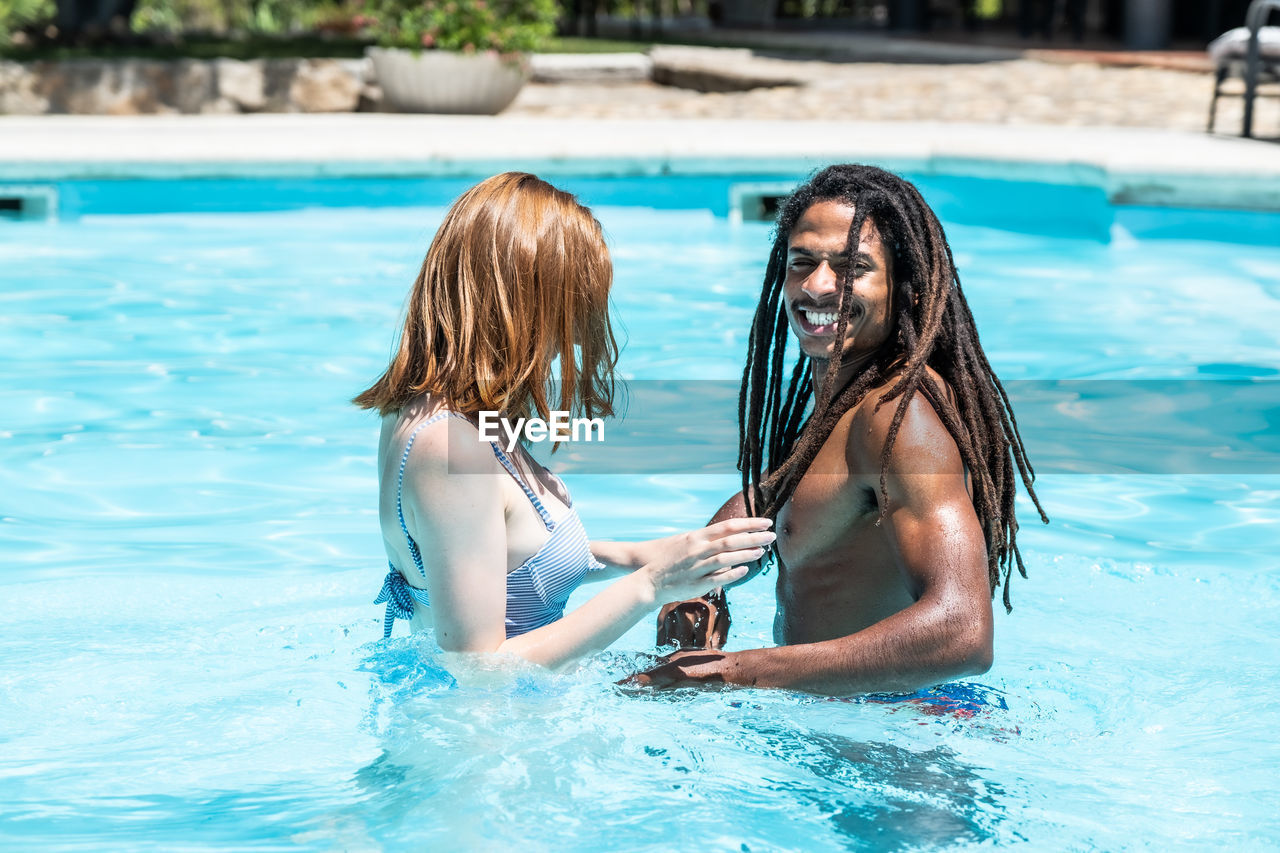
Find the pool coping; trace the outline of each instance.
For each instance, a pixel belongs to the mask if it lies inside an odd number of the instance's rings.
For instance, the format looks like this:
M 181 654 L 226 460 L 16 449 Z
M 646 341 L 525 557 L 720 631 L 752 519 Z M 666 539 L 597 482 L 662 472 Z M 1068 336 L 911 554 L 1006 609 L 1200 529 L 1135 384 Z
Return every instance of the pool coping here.
M 919 175 L 935 174 L 1095 187 L 1116 204 L 1231 208 L 1280 212 L 1280 145 L 1231 137 L 1149 129 L 920 123 L 664 119 L 648 121 L 373 114 L 265 114 L 246 116 L 74 116 L 0 117 L 0 184 L 113 179 L 411 177 L 482 175 L 517 168 L 555 174 L 611 176 L 802 173 L 829 162 L 861 161 Z

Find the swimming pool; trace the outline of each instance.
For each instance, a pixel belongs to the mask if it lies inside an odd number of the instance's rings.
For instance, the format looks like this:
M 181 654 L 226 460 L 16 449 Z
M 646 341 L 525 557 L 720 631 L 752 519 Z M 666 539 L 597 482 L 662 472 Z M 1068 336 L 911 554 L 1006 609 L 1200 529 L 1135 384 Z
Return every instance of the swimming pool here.
M 1150 446 L 1132 474 L 1044 467 L 1037 489 L 1055 523 L 1041 528 L 1021 506 L 1030 581 L 1015 581 L 1013 614 L 997 614 L 996 667 L 977 680 L 996 706 L 971 718 L 929 715 L 916 706 L 849 703 L 754 691 L 623 696 L 612 685 L 652 643 L 647 623 L 570 674 L 445 673 L 422 637 L 379 642 L 381 609 L 371 604 L 385 566 L 375 521 L 374 420 L 344 403 L 384 365 L 401 301 L 444 205 L 467 180 L 439 181 L 88 182 L 60 187 L 63 222 L 0 223 L 0 408 L 0 614 L 0 845 L 17 849 L 271 849 L 846 850 L 1024 845 L 1041 849 L 1264 848 L 1279 843 L 1273 742 L 1280 723 L 1280 575 L 1275 554 L 1280 488 L 1272 458 L 1229 474 L 1210 465 L 1162 470 Z M 1002 378 L 1017 382 L 1235 382 L 1261 388 L 1280 371 L 1280 215 L 1114 208 L 1077 188 L 932 178 L 922 186 L 943 215 L 986 349 Z M 767 248 L 768 226 L 727 220 L 729 185 L 789 176 L 727 176 L 715 179 L 559 180 L 597 208 L 617 262 L 616 317 L 625 334 L 624 371 L 635 380 L 735 380 Z M 587 527 L 596 537 L 646 537 L 702 523 L 736 482 L 728 472 L 576 475 L 570 483 Z M 733 648 L 768 642 L 773 603 L 767 580 L 735 592 Z M 1277 407 L 1262 405 L 1254 433 L 1274 436 Z

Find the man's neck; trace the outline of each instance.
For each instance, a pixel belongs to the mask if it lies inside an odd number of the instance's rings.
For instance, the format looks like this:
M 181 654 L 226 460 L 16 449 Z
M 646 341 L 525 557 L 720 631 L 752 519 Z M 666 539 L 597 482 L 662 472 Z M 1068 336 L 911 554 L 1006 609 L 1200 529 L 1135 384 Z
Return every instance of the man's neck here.
M 846 354 L 845 360 L 840 365 L 833 388 L 836 395 L 844 388 L 873 360 L 874 354 L 851 355 Z M 812 383 L 815 390 L 821 388 L 830 368 L 830 360 L 812 359 Z

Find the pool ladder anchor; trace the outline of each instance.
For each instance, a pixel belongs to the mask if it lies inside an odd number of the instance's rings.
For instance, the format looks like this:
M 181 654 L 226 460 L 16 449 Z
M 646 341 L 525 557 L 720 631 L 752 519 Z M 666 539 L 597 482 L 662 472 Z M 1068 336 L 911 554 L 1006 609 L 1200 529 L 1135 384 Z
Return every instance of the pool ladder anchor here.
M 56 187 L 49 185 L 21 184 L 0 184 L 0 220 L 25 220 L 50 221 L 57 218 L 58 204 L 58 195 Z

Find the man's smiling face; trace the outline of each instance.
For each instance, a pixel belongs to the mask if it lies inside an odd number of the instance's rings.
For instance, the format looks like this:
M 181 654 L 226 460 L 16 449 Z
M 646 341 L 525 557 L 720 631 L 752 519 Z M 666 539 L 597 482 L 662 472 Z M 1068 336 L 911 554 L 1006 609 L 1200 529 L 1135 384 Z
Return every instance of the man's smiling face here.
M 891 303 L 891 272 L 878 231 L 870 220 L 865 223 L 856 253 L 848 251 L 849 232 L 855 213 L 853 206 L 837 200 L 814 202 L 796 222 L 790 233 L 784 296 L 789 323 L 804 353 L 815 360 L 830 360 L 835 351 L 841 284 L 851 267 L 853 278 L 846 296 L 852 311 L 843 340 L 844 361 L 850 366 L 873 352 L 888 339 L 892 326 Z

